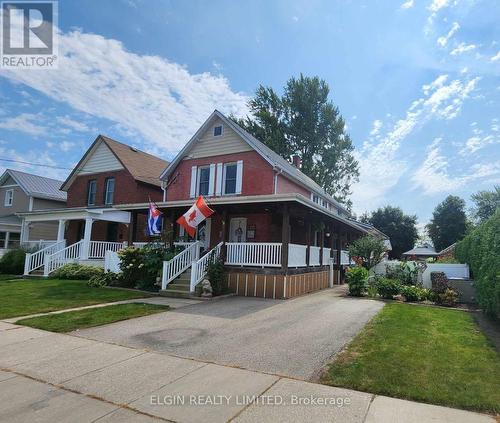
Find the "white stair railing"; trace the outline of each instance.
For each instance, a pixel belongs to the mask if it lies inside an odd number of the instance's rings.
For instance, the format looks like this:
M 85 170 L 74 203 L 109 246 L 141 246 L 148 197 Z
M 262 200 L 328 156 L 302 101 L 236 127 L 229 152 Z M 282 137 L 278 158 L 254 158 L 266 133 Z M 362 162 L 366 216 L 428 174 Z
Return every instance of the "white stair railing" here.
M 192 263 L 191 271 L 190 292 L 194 292 L 197 284 L 205 277 L 207 268 L 210 264 L 215 262 L 220 256 L 223 243 L 221 241 L 219 244 L 198 260 Z
M 125 244 L 120 242 L 93 241 L 90 241 L 89 251 L 88 258 L 91 259 L 101 259 L 105 257 L 106 251 L 110 251 L 117 252 L 125 247 Z
M 170 260 L 163 262 L 162 283 L 162 290 L 166 289 L 167 285 L 178 276 L 185 271 L 192 265 L 193 261 L 195 261 L 199 259 L 200 243 L 198 242 L 194 242 L 189 244 L 185 249 Z
M 44 276 L 48 276 L 52 272 L 66 264 L 73 262 L 81 257 L 83 250 L 84 241 L 82 240 L 69 246 L 50 255 L 45 255 L 44 272 Z
M 26 253 L 24 271 L 24 275 L 29 275 L 31 272 L 40 268 L 44 265 L 45 255 L 50 255 L 65 248 L 66 244 L 66 240 L 62 240 L 51 244 L 34 253 Z

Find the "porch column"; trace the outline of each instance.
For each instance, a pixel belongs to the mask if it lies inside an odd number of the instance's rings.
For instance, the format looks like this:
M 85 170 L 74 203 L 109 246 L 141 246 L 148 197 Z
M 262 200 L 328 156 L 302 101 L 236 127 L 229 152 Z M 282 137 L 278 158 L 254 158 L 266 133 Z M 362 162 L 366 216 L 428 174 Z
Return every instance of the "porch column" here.
M 309 267 L 310 263 L 310 256 L 311 236 L 311 221 L 309 220 L 307 220 L 306 225 L 306 243 L 307 247 L 306 252 L 306 266 Z
M 63 241 L 65 236 L 65 230 L 66 220 L 61 219 L 58 223 L 57 242 Z
M 89 255 L 90 244 L 91 240 L 91 236 L 93 220 L 92 218 L 87 217 L 85 220 L 85 225 L 83 241 L 81 256 L 82 259 L 88 259 Z
M 4 246 L 3 248 L 7 249 L 9 245 L 10 236 L 10 232 L 7 231 L 5 234 Z
M 325 233 L 324 228 L 322 225 L 320 232 L 320 266 L 324 265 L 326 263 L 323 263 L 323 253 L 324 243 L 324 239 Z
M 221 222 L 221 234 L 220 241 L 223 242 L 223 243 L 221 251 L 221 257 L 223 262 L 225 262 L 227 254 L 227 248 L 226 243 L 228 238 L 227 235 L 227 210 L 225 207 L 222 211 Z
M 21 228 L 21 236 L 20 234 L 21 243 L 30 241 L 29 240 L 29 221 L 26 221 L 23 217 Z
M 290 236 L 289 213 L 288 206 L 285 202 L 283 205 L 282 220 L 282 249 L 281 264 L 282 270 L 286 271 L 288 267 L 288 253 Z
M 135 231 L 137 224 L 137 210 L 136 212 L 135 210 L 131 212 L 131 218 L 128 229 L 128 239 L 127 237 L 128 246 L 132 246 L 134 241 L 135 241 Z

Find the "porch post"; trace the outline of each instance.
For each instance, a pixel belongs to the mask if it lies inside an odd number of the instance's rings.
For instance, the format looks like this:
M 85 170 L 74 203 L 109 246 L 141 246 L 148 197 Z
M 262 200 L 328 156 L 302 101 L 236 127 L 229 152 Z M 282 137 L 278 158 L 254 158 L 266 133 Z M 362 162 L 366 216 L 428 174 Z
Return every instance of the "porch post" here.
M 223 261 L 224 262 L 225 262 L 227 253 L 227 248 L 226 244 L 227 240 L 227 210 L 225 207 L 222 211 L 221 219 L 221 237 L 220 241 L 223 242 L 222 248 L 221 251 L 221 257 Z
M 320 266 L 322 266 L 326 263 L 323 263 L 323 255 L 324 241 L 324 237 L 325 231 L 324 233 L 324 228 L 322 225 L 320 233 Z
M 307 220 L 306 225 L 306 243 L 307 247 L 306 252 L 306 266 L 309 267 L 310 265 L 310 256 L 311 236 L 311 221 L 309 220 Z
M 288 206 L 285 202 L 283 205 L 282 220 L 282 247 L 281 266 L 283 271 L 286 271 L 288 268 L 288 253 L 290 236 L 289 213 Z
M 128 229 L 128 235 L 127 240 L 128 246 L 132 246 L 135 239 L 135 231 L 137 224 L 137 212 L 138 211 L 134 210 L 131 213 L 131 218 Z
M 21 243 L 30 241 L 29 240 L 29 223 L 31 223 L 24 218 L 23 217 L 21 228 L 21 233 L 20 237 Z
M 82 260 L 83 259 L 88 259 L 91 239 L 91 235 L 92 229 L 93 219 L 89 217 L 88 216 L 85 220 L 85 225 L 83 243 L 81 255 Z
M 65 232 L 65 228 L 66 220 L 61 219 L 58 223 L 57 242 L 63 241 L 64 240 Z
M 339 229 L 337 239 L 336 261 L 337 265 L 336 264 L 337 272 L 337 282 L 340 286 L 341 282 L 341 250 L 342 246 L 341 237 L 341 229 L 339 226 Z

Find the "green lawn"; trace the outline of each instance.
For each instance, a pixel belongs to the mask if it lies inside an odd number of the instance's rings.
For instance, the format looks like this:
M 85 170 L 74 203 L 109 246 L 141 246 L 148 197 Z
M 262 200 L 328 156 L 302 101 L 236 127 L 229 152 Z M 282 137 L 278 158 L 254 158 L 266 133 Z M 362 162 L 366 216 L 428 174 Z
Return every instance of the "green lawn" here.
M 20 277 L 22 276 L 18 275 L 0 274 L 0 281 L 6 280 L 10 280 L 17 279 L 22 278 Z
M 119 321 L 148 315 L 167 311 L 170 307 L 161 305 L 137 303 L 127 303 L 96 308 L 73 311 L 24 319 L 15 322 L 18 324 L 55 332 L 69 332 L 74 330 L 107 324 Z
M 469 313 L 460 311 L 421 306 L 398 304 L 387 304 L 382 310 L 335 360 L 329 367 L 322 381 L 325 384 L 344 387 L 401 398 L 460 408 L 489 412 L 500 412 L 500 355 L 478 328 Z
M 48 279 L 40 280 L 31 280 L 0 281 L 0 319 L 39 313 L 96 304 L 130 299 L 147 297 L 148 294 L 126 290 L 110 288 L 91 288 L 87 286 L 86 281 Z

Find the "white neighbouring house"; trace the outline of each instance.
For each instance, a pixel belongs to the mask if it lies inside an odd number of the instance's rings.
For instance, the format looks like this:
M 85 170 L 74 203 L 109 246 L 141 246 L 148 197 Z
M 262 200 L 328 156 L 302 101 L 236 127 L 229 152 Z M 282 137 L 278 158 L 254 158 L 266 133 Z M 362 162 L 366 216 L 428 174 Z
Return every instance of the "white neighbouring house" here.
M 7 168 L 0 178 L 0 255 L 4 254 L 6 250 L 17 248 L 21 246 L 31 249 L 37 249 L 56 241 L 58 226 L 55 222 L 42 222 L 23 225 L 22 219 L 16 214 L 20 213 L 56 209 L 66 208 L 66 193 L 59 189 L 62 181 Z

